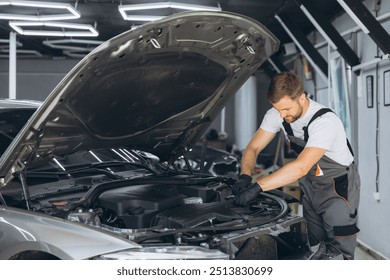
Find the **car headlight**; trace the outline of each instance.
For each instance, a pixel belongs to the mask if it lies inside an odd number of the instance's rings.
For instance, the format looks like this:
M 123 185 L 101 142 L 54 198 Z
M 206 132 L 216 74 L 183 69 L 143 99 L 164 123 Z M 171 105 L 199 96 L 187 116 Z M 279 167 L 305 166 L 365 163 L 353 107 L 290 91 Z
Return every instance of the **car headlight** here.
M 94 259 L 111 260 L 187 260 L 214 259 L 225 260 L 229 259 L 229 255 L 226 254 L 218 250 L 213 250 L 201 247 L 193 246 L 165 246 L 163 247 L 151 247 L 135 248 L 118 252 L 101 255 Z

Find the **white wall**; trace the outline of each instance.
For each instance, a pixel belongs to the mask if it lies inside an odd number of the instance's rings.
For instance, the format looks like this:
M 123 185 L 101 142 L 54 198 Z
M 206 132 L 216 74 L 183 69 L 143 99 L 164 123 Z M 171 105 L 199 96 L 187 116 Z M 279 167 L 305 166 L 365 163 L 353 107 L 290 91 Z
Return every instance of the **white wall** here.
M 17 99 L 25 99 L 44 100 L 65 75 L 77 64 L 78 60 L 51 60 L 19 59 L 17 63 L 16 90 L 16 95 Z M 8 75 L 9 69 L 8 59 L 0 59 L 0 97 L 4 98 L 8 98 L 8 91 L 9 77 Z
M 383 72 L 390 70 L 390 62 L 387 60 L 382 62 L 365 67 L 358 76 L 352 72 L 352 78 L 349 86 L 351 98 L 351 114 L 354 134 L 353 142 L 362 182 L 361 197 L 358 225 L 361 230 L 358 236 L 360 242 L 385 257 L 390 259 L 390 224 L 389 220 L 390 208 L 390 174 L 389 170 L 390 164 L 390 106 L 384 106 Z M 349 43 L 363 63 L 373 60 L 378 55 L 384 54 L 377 50 L 377 46 L 369 36 L 360 31 L 350 34 L 343 34 L 356 25 L 346 13 L 333 21 L 333 25 L 348 42 L 351 38 L 356 38 L 356 45 L 353 40 Z M 374 76 L 374 108 L 367 108 L 366 91 L 366 78 L 369 74 Z M 376 16 L 380 16 L 390 12 L 390 1 L 381 1 L 381 6 Z M 365 0 L 364 5 L 374 14 L 374 0 Z M 389 34 L 390 31 L 390 19 L 380 22 Z M 323 95 L 327 90 L 318 86 L 317 94 Z M 312 38 L 319 38 L 314 43 L 318 45 L 323 39 L 317 34 Z M 323 57 L 328 58 L 323 46 L 320 50 Z M 374 199 L 374 193 L 378 193 L 380 200 Z M 378 151 L 376 147 L 378 142 Z

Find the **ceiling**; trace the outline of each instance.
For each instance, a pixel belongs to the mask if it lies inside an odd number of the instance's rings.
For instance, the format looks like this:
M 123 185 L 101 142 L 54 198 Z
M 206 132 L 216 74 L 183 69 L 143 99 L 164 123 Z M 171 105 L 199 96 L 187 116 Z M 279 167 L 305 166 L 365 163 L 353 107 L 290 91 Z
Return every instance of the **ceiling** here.
M 297 0 L 182 0 L 170 1 L 172 2 L 189 3 L 201 5 L 220 6 L 222 10 L 242 14 L 254 18 L 263 24 L 278 37 L 282 44 L 291 42 L 290 38 L 278 21 L 275 18 L 275 14 L 286 16 L 290 18 L 294 23 L 304 34 L 308 34 L 315 28 L 296 4 Z M 49 2 L 68 3 L 77 8 L 81 16 L 79 19 L 65 20 L 61 22 L 84 24 L 94 26 L 99 33 L 98 37 L 78 37 L 77 40 L 91 40 L 104 41 L 131 28 L 133 26 L 141 23 L 124 20 L 118 10 L 119 5 L 123 5 L 144 3 L 167 2 L 163 0 L 74 0 L 70 1 L 62 0 L 39 1 L 41 2 Z M 21 35 L 17 34 L 17 42 L 20 43 L 18 47 L 18 58 L 28 57 L 47 58 L 59 57 L 72 58 L 85 55 L 81 51 L 65 52 L 61 49 L 50 47 L 41 42 L 48 40 L 61 40 L 65 37 L 56 37 Z M 331 20 L 343 11 L 336 0 L 311 0 L 310 3 L 316 7 L 326 19 Z M 43 8 L 29 8 L 17 6 L 0 6 L 0 13 L 8 13 L 28 15 L 45 14 L 53 13 L 53 10 L 46 10 Z M 8 39 L 12 30 L 7 19 L 0 19 L 0 40 L 4 41 Z M 166 15 L 180 11 L 172 9 L 165 9 L 163 10 L 153 10 L 153 12 L 159 15 Z M 7 53 L 8 44 L 1 42 L 0 49 L 3 58 L 7 57 Z M 96 46 L 84 43 L 83 47 L 92 48 Z M 35 56 L 38 52 L 39 56 Z

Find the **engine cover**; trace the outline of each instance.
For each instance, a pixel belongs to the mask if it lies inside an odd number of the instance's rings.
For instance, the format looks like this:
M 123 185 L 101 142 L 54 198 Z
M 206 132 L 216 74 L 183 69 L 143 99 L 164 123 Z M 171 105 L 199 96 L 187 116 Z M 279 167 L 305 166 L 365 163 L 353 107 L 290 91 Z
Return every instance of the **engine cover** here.
M 199 204 L 192 204 L 184 205 L 163 212 L 158 214 L 156 218 L 156 225 L 166 228 L 185 228 L 198 226 L 203 225 L 207 225 L 209 226 L 215 223 L 216 224 L 223 222 L 231 221 L 237 219 L 241 218 L 243 216 L 233 211 L 234 207 L 231 201 L 225 201 L 223 202 L 218 202 Z
M 147 185 L 135 185 L 107 191 L 100 195 L 97 202 L 98 206 L 115 212 L 116 217 L 121 220 L 121 226 L 132 229 L 139 228 L 145 228 L 150 227 L 151 219 L 159 212 L 181 205 L 183 202 L 182 195 L 178 193 L 176 188 L 167 186 Z

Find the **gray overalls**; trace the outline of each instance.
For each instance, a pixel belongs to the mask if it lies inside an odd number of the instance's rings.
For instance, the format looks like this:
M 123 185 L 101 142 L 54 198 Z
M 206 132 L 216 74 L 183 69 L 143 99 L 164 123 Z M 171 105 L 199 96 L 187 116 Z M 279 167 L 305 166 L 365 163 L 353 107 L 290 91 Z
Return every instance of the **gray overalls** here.
M 312 168 L 307 175 L 299 180 L 302 193 L 303 214 L 307 222 L 309 243 L 312 247 L 322 241 L 326 241 L 331 243 L 341 251 L 346 259 L 353 259 L 356 246 L 356 234 L 359 230 L 356 224 L 360 193 L 360 179 L 356 164 L 354 162 L 348 166 L 344 166 L 334 161 L 326 156 L 323 156 Z M 299 154 L 305 146 L 309 137 L 307 127 L 318 117 L 328 112 L 332 112 L 329 108 L 324 108 L 316 112 L 306 127 L 302 127 L 305 133 L 304 140 L 294 137 L 290 124 L 282 122 L 291 144 L 291 148 Z M 348 142 L 350 150 L 353 156 L 351 147 Z

